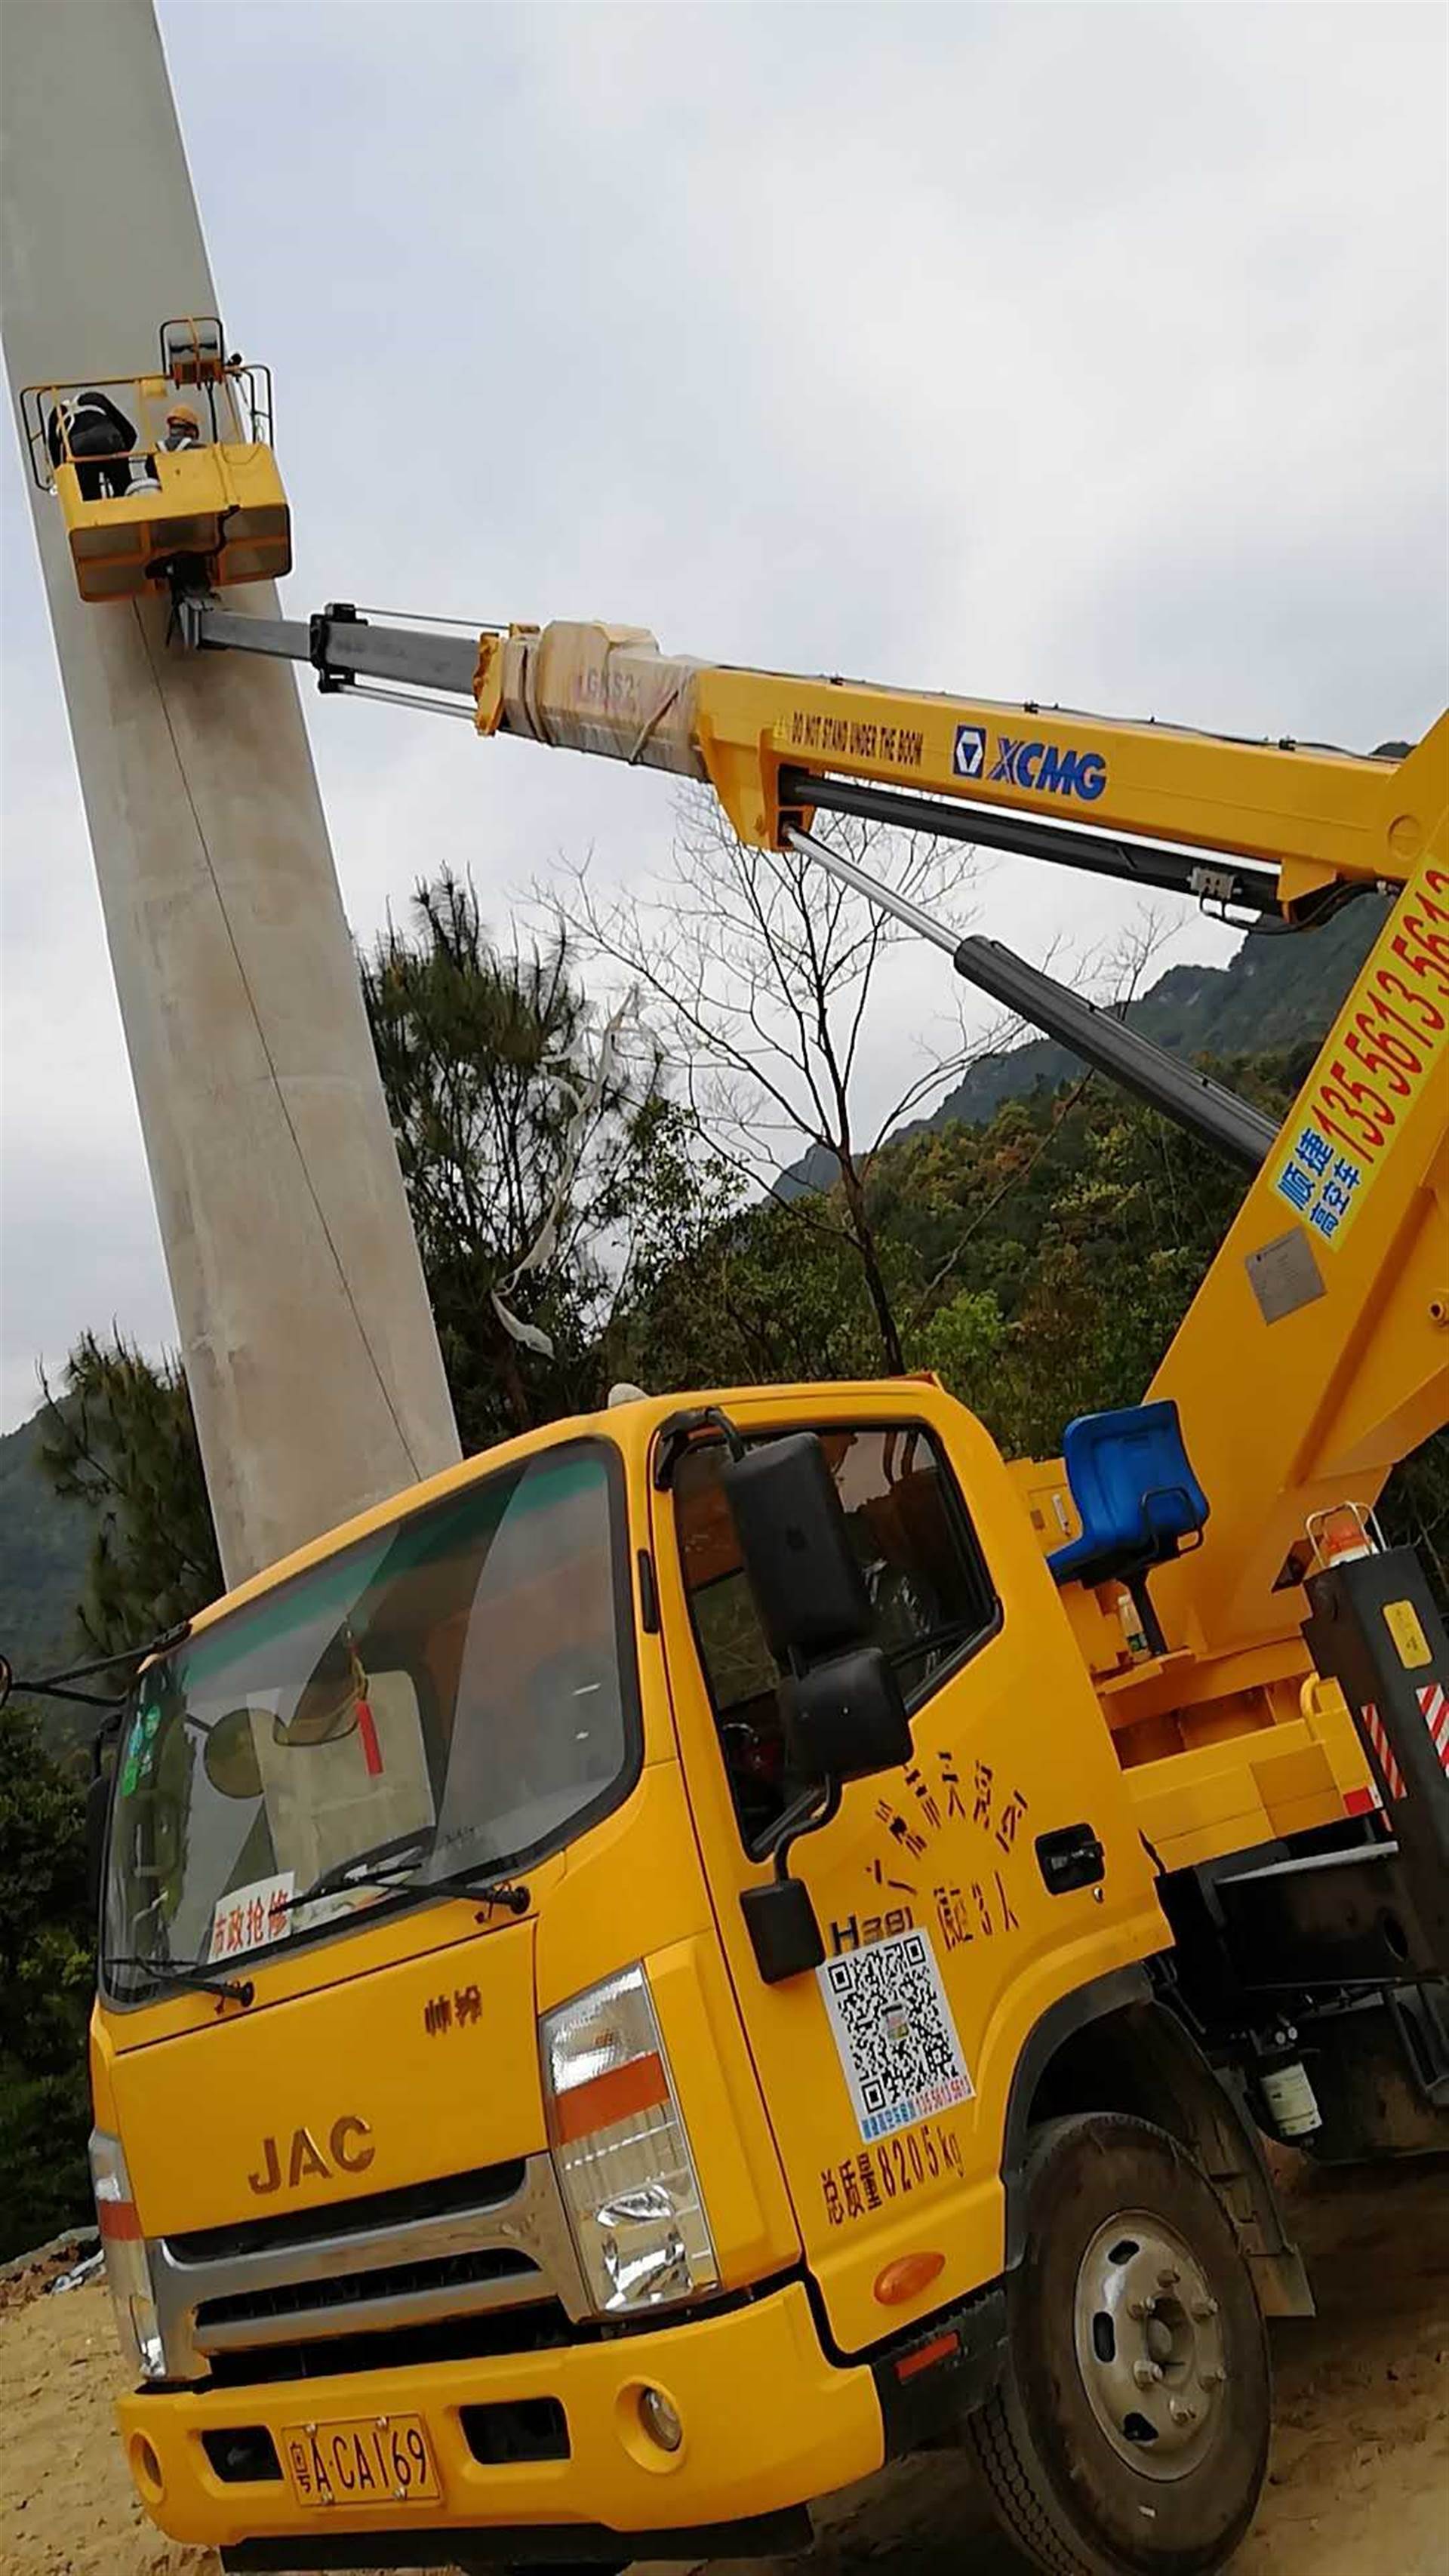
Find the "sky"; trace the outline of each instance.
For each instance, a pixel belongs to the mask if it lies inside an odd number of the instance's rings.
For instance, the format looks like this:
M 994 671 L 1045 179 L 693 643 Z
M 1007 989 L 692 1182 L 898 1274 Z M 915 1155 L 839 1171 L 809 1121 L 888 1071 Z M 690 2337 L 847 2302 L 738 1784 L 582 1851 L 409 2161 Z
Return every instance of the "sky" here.
M 1424 730 L 1446 698 L 1445 17 L 1435 6 L 546 5 L 160 0 L 159 17 L 230 342 L 271 361 L 297 558 L 283 601 L 294 616 L 333 598 L 467 620 L 592 616 L 650 627 L 667 651 L 1367 747 Z M 27 1416 L 81 1328 L 115 1325 L 152 1348 L 175 1335 L 16 447 L 0 467 L 4 584 L 0 661 L 0 1430 Z M 530 881 L 583 856 L 624 885 L 669 867 L 670 782 L 311 692 L 304 699 L 349 919 L 362 940 L 442 861 L 470 870 L 500 936 Z M 1133 906 L 1113 890 L 1005 860 L 960 897 L 959 918 L 1067 971 L 1112 943 Z M 867 1110 L 909 1078 L 924 970 L 912 956 L 867 1073 Z M 1227 959 L 1233 938 L 1168 900 L 1176 958 Z

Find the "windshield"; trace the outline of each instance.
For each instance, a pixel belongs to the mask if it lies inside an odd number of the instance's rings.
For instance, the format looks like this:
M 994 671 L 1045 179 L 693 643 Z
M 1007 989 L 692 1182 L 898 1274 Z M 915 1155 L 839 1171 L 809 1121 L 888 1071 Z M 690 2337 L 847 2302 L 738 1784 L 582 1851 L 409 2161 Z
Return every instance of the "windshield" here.
M 638 1735 L 628 1568 L 618 1456 L 602 1443 L 573 1443 L 512 1468 L 374 1534 L 218 1622 L 141 1675 L 121 1735 L 113 1808 L 103 1947 L 108 1987 L 123 1998 L 153 1990 L 169 1967 L 254 1957 L 389 1899 L 394 1885 L 347 1884 L 380 1873 L 407 1878 L 410 1892 L 463 1870 L 497 1875 L 542 1855 L 619 1797 L 633 1775 Z

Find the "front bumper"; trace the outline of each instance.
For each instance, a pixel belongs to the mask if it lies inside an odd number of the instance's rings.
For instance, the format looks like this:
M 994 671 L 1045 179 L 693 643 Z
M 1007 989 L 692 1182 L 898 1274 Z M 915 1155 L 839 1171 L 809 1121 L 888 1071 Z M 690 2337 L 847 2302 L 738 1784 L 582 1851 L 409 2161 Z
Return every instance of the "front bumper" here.
M 600 2535 L 641 2536 L 739 2524 L 788 2510 L 873 2472 L 886 2454 L 881 2407 L 868 2366 L 834 2367 L 822 2351 L 805 2288 L 796 2282 L 749 2306 L 603 2342 L 500 2357 L 200 2392 L 159 2391 L 122 2398 L 117 2413 L 133 2476 L 147 2510 L 172 2539 L 231 2550 L 258 2543 L 254 2565 L 417 2565 L 416 2542 L 430 2530 L 451 2535 L 446 2555 L 460 2555 L 460 2534 L 476 2535 L 476 2557 L 489 2557 L 489 2531 L 520 2539 L 576 2529 L 593 2555 Z M 387 2414 L 424 2417 L 438 2469 L 441 2498 L 400 2512 L 390 2500 L 309 2510 L 298 2502 L 285 2476 L 238 2485 L 215 2474 L 202 2435 L 261 2426 L 283 2456 L 282 2434 L 314 2423 Z M 483 2465 L 463 2435 L 462 2408 L 551 2398 L 564 2409 L 569 2457 Z M 646 2385 L 669 2397 L 685 2428 L 681 2448 L 671 2455 L 652 2445 L 640 2426 L 637 2397 Z M 160 2470 L 160 2488 L 144 2471 L 143 2441 Z M 353 2534 L 372 2541 L 350 2561 L 346 2543 Z M 275 2544 L 296 2537 L 296 2556 L 275 2555 Z M 535 2553 L 509 2542 L 515 2559 Z

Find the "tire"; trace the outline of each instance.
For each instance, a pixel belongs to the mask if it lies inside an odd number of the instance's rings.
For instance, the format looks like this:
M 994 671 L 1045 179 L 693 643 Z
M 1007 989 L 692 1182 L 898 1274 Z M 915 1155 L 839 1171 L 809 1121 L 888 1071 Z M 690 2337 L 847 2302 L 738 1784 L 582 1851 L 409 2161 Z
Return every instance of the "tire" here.
M 1266 2470 L 1271 2420 L 1271 2387 L 1266 2336 L 1251 2277 L 1226 2211 L 1205 2174 L 1167 2133 L 1133 2117 L 1096 2114 L 1050 2123 L 1041 2130 L 1025 2173 L 1025 2240 L 1022 2260 L 1007 2280 L 1008 2342 L 1004 2376 L 992 2399 L 969 2420 L 970 2437 L 998 2518 L 1015 2545 L 1050 2576 L 1208 2576 L 1228 2563 L 1252 2521 Z

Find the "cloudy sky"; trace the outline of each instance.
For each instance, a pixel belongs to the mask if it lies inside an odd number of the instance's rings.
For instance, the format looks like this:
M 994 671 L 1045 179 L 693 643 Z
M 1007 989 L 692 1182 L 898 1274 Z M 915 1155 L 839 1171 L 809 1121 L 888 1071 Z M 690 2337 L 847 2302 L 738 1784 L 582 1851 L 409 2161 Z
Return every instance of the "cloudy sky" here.
M 336 597 L 461 618 L 591 615 L 651 626 L 667 649 L 1366 746 L 1423 729 L 1446 694 L 1444 18 L 1436 7 L 484 6 L 162 0 L 160 20 L 230 338 L 273 363 L 297 543 L 290 612 Z M 3 467 L 3 1269 L 0 1273 L 0 1429 L 34 1409 L 37 1357 L 55 1365 L 86 1323 L 164 1341 L 171 1316 L 15 449 Z M 306 700 L 348 912 L 360 936 L 443 858 L 472 869 L 494 924 L 538 870 L 589 850 L 621 881 L 668 863 L 670 785 L 401 713 Z M 973 898 L 977 922 L 1037 956 L 1061 938 L 1084 959 L 1123 916 L 1104 891 L 1003 862 Z M 882 1101 L 911 1067 L 906 1012 L 871 1071 Z M 1186 913 L 1174 955 L 1223 958 L 1232 941 Z

